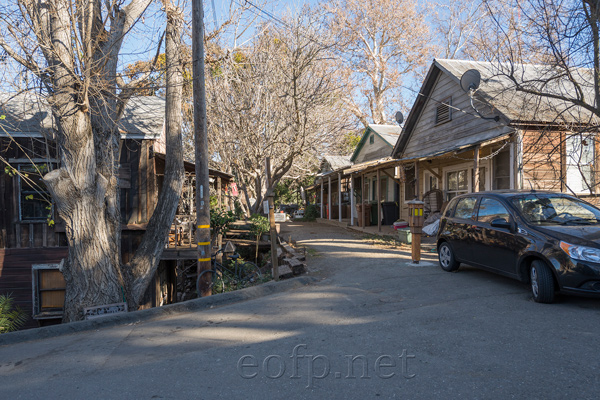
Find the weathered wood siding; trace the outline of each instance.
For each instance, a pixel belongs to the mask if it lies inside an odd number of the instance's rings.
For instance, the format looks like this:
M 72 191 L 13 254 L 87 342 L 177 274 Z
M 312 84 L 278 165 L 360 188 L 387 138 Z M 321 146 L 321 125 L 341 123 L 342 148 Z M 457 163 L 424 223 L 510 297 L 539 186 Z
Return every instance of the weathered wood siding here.
M 566 172 L 566 167 L 564 164 L 566 155 L 563 143 L 563 133 L 532 130 L 526 130 L 522 132 L 523 188 L 525 190 L 532 189 L 539 190 L 560 191 L 564 189 L 561 180 Z
M 28 319 L 25 328 L 37 327 L 38 325 L 36 321 L 32 319 L 33 308 L 32 299 L 32 264 L 53 264 L 58 263 L 67 256 L 67 247 L 55 247 L 53 248 L 44 248 L 33 251 L 30 249 L 0 249 L 0 294 L 8 294 L 12 296 L 15 301 L 15 305 L 19 306 L 26 312 Z
M 495 121 L 479 118 L 472 109 L 468 95 L 462 90 L 457 82 L 444 73 L 440 73 L 429 98 L 413 130 L 404 152 L 401 158 L 410 158 L 424 156 L 487 140 L 505 135 L 513 131 L 513 129 Z M 436 124 L 436 108 L 443 102 L 447 101 L 450 97 L 452 99 L 451 120 L 444 123 Z M 495 114 L 481 105 L 481 111 L 486 116 L 494 116 Z M 479 103 L 475 102 L 475 107 L 480 107 Z
M 382 158 L 390 156 L 393 148 L 390 144 L 375 133 L 370 132 L 370 135 L 374 135 L 374 143 L 370 145 L 370 140 L 368 137 L 365 142 L 365 143 L 358 153 L 354 162 L 356 164 L 368 161 L 376 160 Z
M 20 196 L 19 178 L 16 174 L 12 176 L 4 169 L 8 166 L 4 165 L 0 169 L 0 248 L 54 247 L 66 245 L 66 239 L 64 235 L 64 227 L 54 215 L 55 225 L 50 227 L 45 219 L 30 221 L 21 221 L 19 212 Z M 30 159 L 39 164 L 56 161 L 56 147 L 41 138 L 17 138 L 11 139 L 4 137 L 0 137 L 0 156 L 6 160 L 16 169 L 20 165 L 30 165 Z

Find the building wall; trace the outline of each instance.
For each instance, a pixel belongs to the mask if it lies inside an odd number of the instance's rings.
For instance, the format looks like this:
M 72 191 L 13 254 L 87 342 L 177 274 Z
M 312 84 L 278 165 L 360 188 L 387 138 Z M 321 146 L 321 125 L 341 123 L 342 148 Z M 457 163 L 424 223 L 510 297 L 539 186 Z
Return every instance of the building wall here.
M 445 151 L 502 136 L 512 132 L 512 128 L 492 120 L 487 120 L 477 117 L 470 103 L 469 97 L 460 87 L 458 82 L 444 73 L 440 73 L 428 101 L 425 103 L 422 113 L 412 131 L 411 135 L 401 158 L 409 158 L 438 153 Z M 436 124 L 436 110 L 441 103 L 447 101 L 451 98 L 451 121 Z M 484 116 L 495 116 L 494 112 L 475 101 L 475 105 Z
M 390 156 L 393 149 L 391 145 L 386 141 L 376 134 L 372 132 L 369 133 L 374 137 L 374 142 L 372 145 L 370 142 L 370 138 L 367 138 L 362 148 L 361 148 L 354 161 L 355 165 L 363 162 L 375 160 L 386 157 Z

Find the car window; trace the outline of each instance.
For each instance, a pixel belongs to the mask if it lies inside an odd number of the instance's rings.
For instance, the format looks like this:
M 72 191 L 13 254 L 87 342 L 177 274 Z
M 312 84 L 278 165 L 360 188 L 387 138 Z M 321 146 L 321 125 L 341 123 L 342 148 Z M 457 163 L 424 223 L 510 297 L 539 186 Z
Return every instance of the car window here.
M 495 199 L 485 197 L 481 201 L 479 207 L 477 219 L 478 221 L 488 223 L 495 219 L 502 218 L 509 222 L 509 214 L 507 210 L 503 204 L 499 201 Z
M 446 207 L 444 211 L 444 217 L 449 217 L 451 216 L 457 201 L 456 199 L 453 199 Z
M 575 198 L 562 195 L 546 194 L 533 194 L 513 199 L 512 202 L 521 214 L 528 222 L 538 224 L 554 224 L 567 225 L 596 224 L 600 223 L 600 210 Z
M 458 201 L 454 215 L 455 218 L 459 218 L 468 219 L 472 218 L 474 207 L 476 202 L 476 198 L 472 197 L 465 197 L 467 198 L 462 198 Z

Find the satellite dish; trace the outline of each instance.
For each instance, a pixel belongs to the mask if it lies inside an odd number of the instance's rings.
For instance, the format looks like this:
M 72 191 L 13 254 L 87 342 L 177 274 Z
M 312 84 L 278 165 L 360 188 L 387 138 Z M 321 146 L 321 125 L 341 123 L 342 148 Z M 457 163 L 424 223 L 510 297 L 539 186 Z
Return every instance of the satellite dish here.
M 462 89 L 466 92 L 470 92 L 471 90 L 475 90 L 479 88 L 480 83 L 481 79 L 481 76 L 479 71 L 475 69 L 470 69 L 465 72 L 462 76 L 460 80 L 460 85 Z
M 396 121 L 399 125 L 402 124 L 402 123 L 404 119 L 403 114 L 399 111 L 398 110 L 395 114 L 395 119 Z

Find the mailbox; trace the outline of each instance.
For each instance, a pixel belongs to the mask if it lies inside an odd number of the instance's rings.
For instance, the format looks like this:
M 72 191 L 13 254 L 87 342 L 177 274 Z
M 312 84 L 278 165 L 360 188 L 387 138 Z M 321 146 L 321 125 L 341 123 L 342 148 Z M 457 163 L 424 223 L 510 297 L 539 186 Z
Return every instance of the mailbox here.
M 423 214 L 424 206 L 424 202 L 416 200 L 411 201 L 407 202 L 409 209 L 409 224 L 412 233 L 420 233 L 424 223 L 424 218 Z

